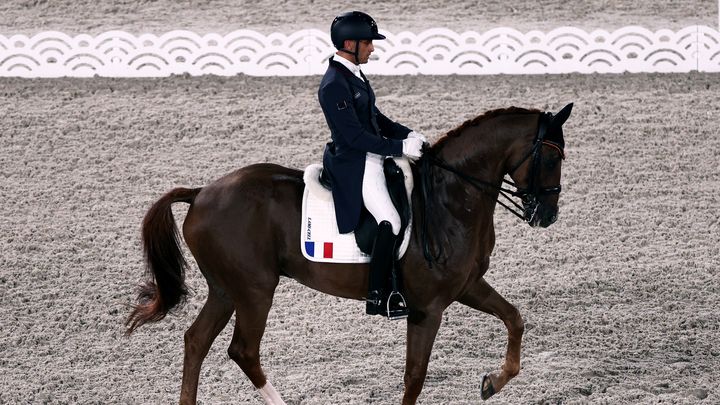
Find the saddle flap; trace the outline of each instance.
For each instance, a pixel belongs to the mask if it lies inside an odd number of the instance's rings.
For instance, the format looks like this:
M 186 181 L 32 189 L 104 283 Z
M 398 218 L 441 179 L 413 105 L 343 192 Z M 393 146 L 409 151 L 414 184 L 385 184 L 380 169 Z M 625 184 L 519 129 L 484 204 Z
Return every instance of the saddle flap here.
M 308 260 L 319 262 L 350 263 L 369 263 L 370 256 L 362 251 L 358 246 L 355 233 L 359 231 L 344 234 L 340 234 L 337 227 L 334 204 L 331 191 L 324 187 L 320 182 L 322 164 L 312 164 L 307 167 L 303 176 L 305 187 L 302 204 L 301 233 L 301 251 Z M 406 211 L 410 215 L 405 221 L 402 207 L 398 208 L 403 224 L 408 223 L 404 228 L 403 239 L 397 252 L 396 258 L 401 258 L 407 249 L 411 232 L 411 217 L 410 196 L 412 192 L 413 182 L 412 173 L 409 162 L 405 159 L 395 158 L 397 164 L 402 170 L 403 181 L 408 205 Z M 367 212 L 373 225 L 370 240 L 371 246 L 377 226 L 371 215 Z M 389 184 L 398 184 L 398 177 L 388 182 L 389 187 L 396 187 Z M 394 202 L 392 195 L 394 191 L 389 191 Z

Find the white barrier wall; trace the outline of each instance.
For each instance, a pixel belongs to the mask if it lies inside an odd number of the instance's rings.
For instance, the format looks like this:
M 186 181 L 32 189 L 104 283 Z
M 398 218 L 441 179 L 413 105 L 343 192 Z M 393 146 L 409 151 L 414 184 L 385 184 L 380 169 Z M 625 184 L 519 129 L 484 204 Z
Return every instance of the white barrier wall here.
M 403 32 L 396 34 L 384 32 L 388 40 L 375 42 L 374 60 L 362 69 L 368 73 L 378 75 L 424 74 L 431 75 L 464 74 L 532 74 L 555 73 L 687 72 L 691 71 L 720 72 L 720 31 L 706 26 L 690 26 L 678 31 L 662 30 L 654 32 L 638 26 L 629 26 L 610 32 L 598 30 L 589 33 L 573 27 L 562 27 L 546 33 L 535 31 L 523 33 L 511 28 L 499 28 L 480 33 L 472 31 L 461 33 L 441 28 L 429 29 L 418 34 Z M 82 35 L 72 37 L 60 32 L 45 32 L 29 37 L 22 35 L 0 36 L 0 76 L 33 77 L 91 77 L 95 75 L 113 77 L 158 77 L 176 74 L 205 75 L 203 74 L 274 76 L 322 74 L 326 68 L 326 59 L 335 52 L 327 33 L 313 29 L 299 31 L 289 35 L 276 33 L 265 35 L 249 30 L 234 31 L 226 35 L 211 34 L 199 35 L 189 31 L 172 31 L 159 36 L 147 34 L 137 36 L 121 31 L 109 31 L 96 36 Z

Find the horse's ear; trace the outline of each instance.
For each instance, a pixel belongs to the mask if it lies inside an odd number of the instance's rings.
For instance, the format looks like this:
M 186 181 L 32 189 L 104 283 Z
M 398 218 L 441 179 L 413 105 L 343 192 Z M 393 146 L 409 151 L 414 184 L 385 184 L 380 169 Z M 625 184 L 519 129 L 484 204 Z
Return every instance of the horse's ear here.
M 547 140 L 555 143 L 562 149 L 564 149 L 564 138 L 562 126 L 566 121 L 569 117 L 573 107 L 573 103 L 571 103 L 562 108 L 556 115 L 552 116 L 547 132 L 546 137 Z
M 573 107 L 573 103 L 569 103 L 559 112 L 553 117 L 551 124 L 552 127 L 559 128 L 564 124 L 569 117 L 571 113 Z

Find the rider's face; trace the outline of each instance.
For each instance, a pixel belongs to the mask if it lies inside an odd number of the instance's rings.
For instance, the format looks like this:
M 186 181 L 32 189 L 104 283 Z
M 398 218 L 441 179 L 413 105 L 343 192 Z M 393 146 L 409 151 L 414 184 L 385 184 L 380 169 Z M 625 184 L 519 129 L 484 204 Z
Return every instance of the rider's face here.
M 371 54 L 374 50 L 374 48 L 372 40 L 361 40 L 357 42 L 358 50 L 358 59 L 357 64 L 364 64 L 368 62 Z M 347 40 L 345 44 L 345 48 L 351 52 L 355 52 L 356 41 L 352 40 Z M 350 58 L 352 59 L 352 55 Z
M 374 50 L 374 46 L 373 45 L 372 40 L 362 40 L 358 42 L 359 49 L 358 56 L 359 64 L 363 64 L 368 62 L 371 54 Z

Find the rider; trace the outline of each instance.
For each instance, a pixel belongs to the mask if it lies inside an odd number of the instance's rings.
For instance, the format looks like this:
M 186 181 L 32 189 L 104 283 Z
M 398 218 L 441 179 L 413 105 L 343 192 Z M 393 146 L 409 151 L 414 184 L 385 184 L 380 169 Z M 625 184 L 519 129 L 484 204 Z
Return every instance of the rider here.
M 395 246 L 401 225 L 401 220 L 388 195 L 383 169 L 383 160 L 387 157 L 405 156 L 414 160 L 421 156 L 421 149 L 425 139 L 422 135 L 386 117 L 375 106 L 375 96 L 370 84 L 359 66 L 367 62 L 374 49 L 372 41 L 386 39 L 378 31 L 376 22 L 367 14 L 357 11 L 352 11 L 337 16 L 331 24 L 331 39 L 337 51 L 329 61 L 329 66 L 321 82 L 318 93 L 319 101 L 331 132 L 332 141 L 326 144 L 323 159 L 324 172 L 331 182 L 338 228 L 341 233 L 353 232 L 358 224 L 363 203 L 378 223 L 378 230 L 374 241 L 370 263 L 369 286 L 366 302 L 366 313 L 386 315 L 385 306 L 388 298 L 384 286 L 394 262 Z M 391 302 L 391 313 L 407 315 L 407 309 L 401 303 Z

